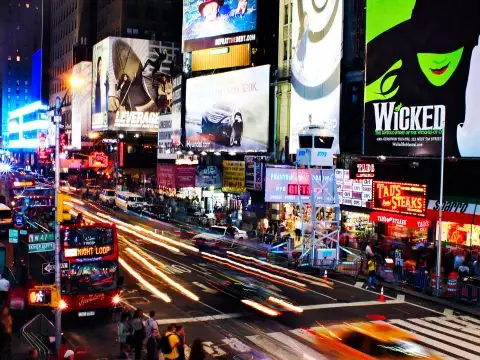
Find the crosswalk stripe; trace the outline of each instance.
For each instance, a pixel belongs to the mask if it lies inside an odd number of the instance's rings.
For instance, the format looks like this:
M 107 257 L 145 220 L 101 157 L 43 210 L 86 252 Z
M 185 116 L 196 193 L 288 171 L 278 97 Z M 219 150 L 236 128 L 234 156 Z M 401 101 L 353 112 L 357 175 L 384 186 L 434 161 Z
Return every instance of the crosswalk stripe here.
M 417 333 L 423 334 L 435 338 L 444 342 L 441 342 L 422 336 L 423 340 L 421 340 L 423 342 L 430 345 L 430 344 L 437 348 L 452 354 L 466 358 L 470 360 L 480 360 L 480 356 L 470 353 L 458 348 L 460 346 L 465 349 L 476 353 L 480 353 L 480 348 L 469 343 L 464 341 L 460 340 L 425 329 L 419 326 L 414 325 L 403 320 L 398 320 L 396 319 L 388 321 L 392 324 L 398 325 L 405 329 L 414 331 Z M 456 346 L 456 347 L 451 346 L 444 343 L 445 342 L 450 343 Z M 420 335 L 416 334 L 414 335 L 419 339 L 420 339 Z
M 469 323 L 474 323 L 480 325 L 480 320 L 477 319 L 469 316 L 458 316 L 462 319 L 471 322 Z
M 297 358 L 298 354 L 286 348 L 280 344 L 275 340 L 265 335 L 254 335 L 250 336 L 245 337 L 257 346 L 262 350 L 270 354 L 274 355 L 276 359 L 281 360 L 289 360 Z M 304 359 L 313 360 L 308 358 Z
M 275 332 L 266 334 L 271 337 L 293 349 L 295 349 L 296 354 L 301 354 L 303 355 L 302 359 L 307 359 L 320 360 L 327 359 L 323 355 L 296 340 L 285 334 L 280 332 Z
M 452 332 L 452 330 L 444 327 L 433 324 L 425 320 L 421 319 L 409 319 L 406 321 L 412 322 L 430 329 L 444 333 Z M 455 331 L 450 335 L 457 337 L 459 337 L 463 339 L 468 340 L 474 343 L 480 344 L 480 338 L 477 336 L 473 336 L 458 332 L 459 331 Z
M 449 321 L 444 318 L 429 317 L 424 319 L 428 320 L 426 321 L 434 322 L 452 329 L 458 330 L 462 332 L 467 333 L 474 335 L 478 334 L 478 329 L 474 329 L 457 324 Z
M 314 344 L 315 344 L 316 340 L 316 337 L 310 332 L 304 329 L 292 329 L 294 330 L 290 330 L 290 332 L 307 342 Z M 314 331 L 314 328 L 309 329 Z
M 480 325 L 474 324 L 471 323 L 463 320 L 457 317 L 453 316 L 454 317 L 448 317 L 448 319 L 464 326 L 471 328 L 475 328 L 480 329 Z

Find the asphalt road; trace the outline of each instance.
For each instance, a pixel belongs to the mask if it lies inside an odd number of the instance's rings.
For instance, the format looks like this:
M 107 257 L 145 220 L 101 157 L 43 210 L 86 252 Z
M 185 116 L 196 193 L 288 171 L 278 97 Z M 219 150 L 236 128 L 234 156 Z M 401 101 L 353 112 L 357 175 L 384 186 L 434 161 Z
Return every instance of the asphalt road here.
M 181 246 L 189 243 L 194 231 L 186 231 L 172 225 L 146 219 L 119 211 L 102 209 L 91 203 L 75 205 L 75 210 L 83 212 L 87 219 L 110 216 L 109 220 L 117 222 L 120 246 L 120 257 L 130 268 L 122 267 L 125 283 L 122 296 L 125 306 L 132 308 L 141 308 L 146 312 L 154 309 L 161 330 L 171 323 L 183 324 L 186 329 L 188 345 L 196 338 L 201 338 L 210 357 L 222 359 L 319 359 L 323 358 L 304 329 L 324 325 L 375 319 L 389 322 L 400 328 L 414 332 L 425 345 L 448 358 L 480 358 L 480 341 L 465 343 L 465 338 L 480 330 L 480 321 L 466 317 L 447 318 L 443 314 L 444 309 L 433 303 L 418 300 L 414 298 L 396 299 L 393 294 L 387 292 L 387 302 L 378 302 L 379 294 L 358 287 L 348 278 L 333 278 L 333 284 L 329 286 L 295 274 L 283 272 L 275 272 L 270 268 L 249 265 L 221 251 L 212 255 L 202 254 Z M 255 278 L 262 277 L 261 281 L 270 289 L 280 293 L 296 306 L 302 308 L 303 313 L 286 312 L 276 317 L 267 316 L 245 305 L 238 299 L 229 296 L 212 288 L 207 281 L 209 275 L 235 268 L 246 269 L 238 265 L 250 266 L 245 276 Z M 116 338 L 116 315 L 100 319 L 65 319 L 65 330 L 76 342 L 89 348 L 96 358 L 114 358 L 118 352 Z M 252 250 L 239 247 L 231 250 L 235 253 Z M 164 247 L 165 244 L 176 247 L 179 251 Z M 151 233 L 166 236 L 171 242 Z M 199 296 L 196 300 L 185 295 L 186 290 L 191 297 Z M 266 271 L 265 276 L 257 270 Z M 165 301 L 166 295 L 171 301 Z

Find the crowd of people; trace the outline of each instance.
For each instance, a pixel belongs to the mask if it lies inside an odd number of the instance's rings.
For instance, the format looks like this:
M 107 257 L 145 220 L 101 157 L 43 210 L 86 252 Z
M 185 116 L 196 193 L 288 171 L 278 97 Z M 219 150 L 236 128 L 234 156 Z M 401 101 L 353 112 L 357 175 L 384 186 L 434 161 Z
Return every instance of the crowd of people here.
M 157 360 L 162 357 L 169 360 L 203 360 L 207 358 L 200 339 L 195 339 L 189 348 L 187 344 L 185 330 L 183 326 L 174 324 L 168 325 L 164 332 L 161 334 L 155 316 L 155 311 L 150 311 L 146 317 L 141 309 L 137 309 L 133 314 L 127 311 L 122 314 L 117 326 L 119 345 L 120 343 L 120 358 L 141 360 L 145 351 L 147 360 Z

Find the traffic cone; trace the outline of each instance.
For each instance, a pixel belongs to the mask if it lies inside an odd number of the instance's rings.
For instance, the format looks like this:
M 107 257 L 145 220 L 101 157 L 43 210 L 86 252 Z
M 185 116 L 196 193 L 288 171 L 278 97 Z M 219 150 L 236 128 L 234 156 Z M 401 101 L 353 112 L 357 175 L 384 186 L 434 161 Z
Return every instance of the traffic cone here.
M 324 273 L 323 280 L 328 281 L 328 279 L 327 270 L 325 269 Z
M 385 302 L 385 299 L 383 286 L 382 285 L 380 295 L 378 301 L 381 302 Z

